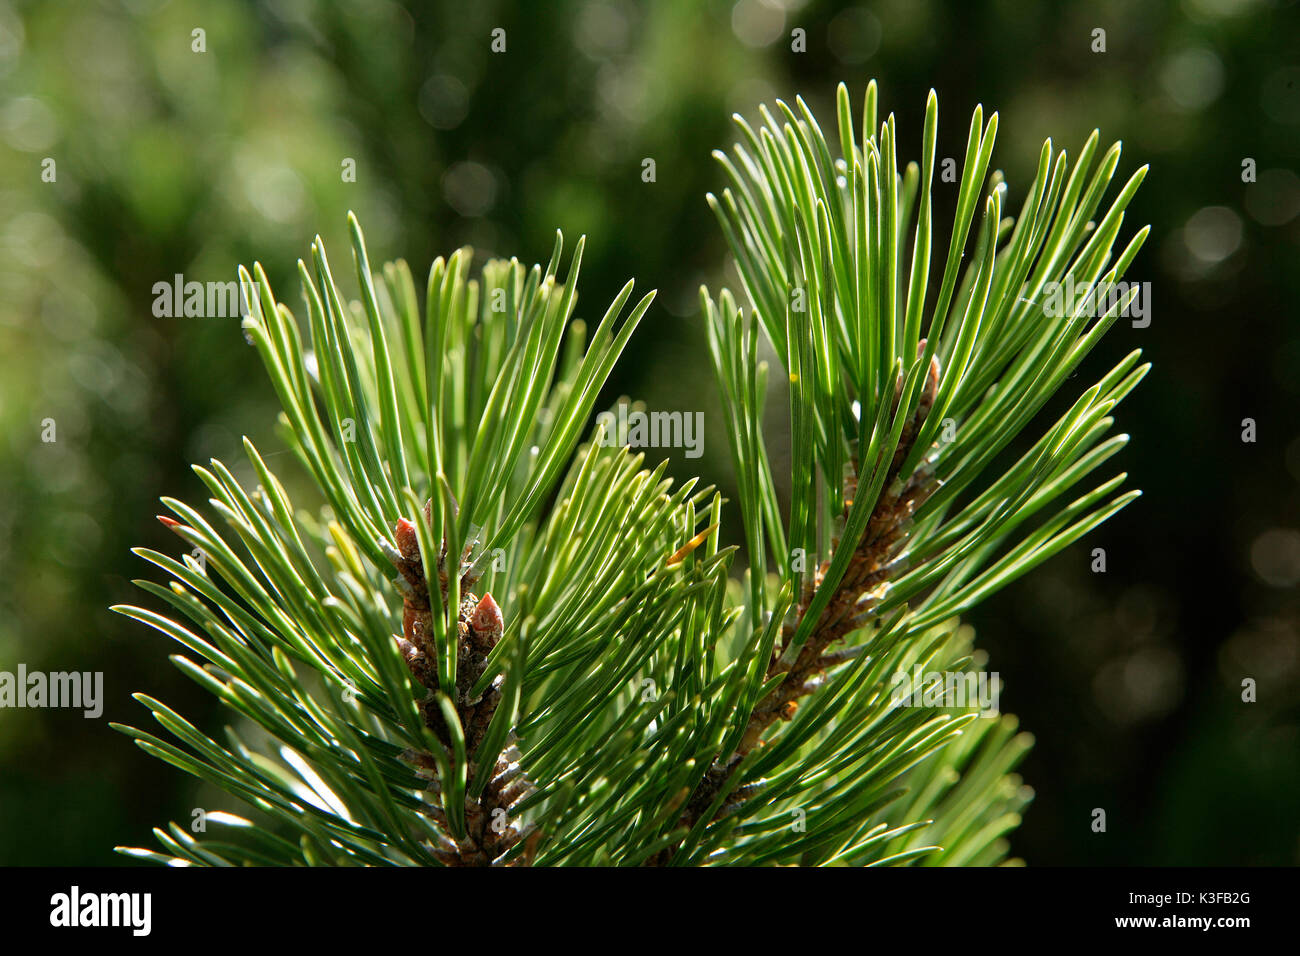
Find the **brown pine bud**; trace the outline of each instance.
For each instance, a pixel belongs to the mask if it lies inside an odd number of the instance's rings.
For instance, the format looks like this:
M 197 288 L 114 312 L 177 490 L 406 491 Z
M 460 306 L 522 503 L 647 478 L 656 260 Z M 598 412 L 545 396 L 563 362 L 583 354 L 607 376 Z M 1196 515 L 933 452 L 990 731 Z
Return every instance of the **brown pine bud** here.
M 917 429 L 925 421 L 936 400 L 941 372 L 941 368 L 937 354 L 931 358 L 922 392 L 915 415 L 915 420 Z M 922 341 L 922 349 L 924 346 L 924 341 Z
M 403 558 L 412 562 L 420 562 L 421 558 L 417 531 L 413 522 L 404 517 L 398 519 L 394 529 L 395 540 L 399 551 Z
M 502 638 L 504 624 L 501 610 L 489 592 L 485 593 L 475 607 L 469 621 L 470 627 L 478 641 L 489 650 Z

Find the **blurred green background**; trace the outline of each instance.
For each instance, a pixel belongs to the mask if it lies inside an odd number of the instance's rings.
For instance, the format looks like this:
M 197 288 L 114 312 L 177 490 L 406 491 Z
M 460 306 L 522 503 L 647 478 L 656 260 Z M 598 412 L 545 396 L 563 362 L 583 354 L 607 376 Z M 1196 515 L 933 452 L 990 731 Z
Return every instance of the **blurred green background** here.
M 940 156 L 959 156 L 974 104 L 1001 112 L 996 164 L 1006 172 L 1017 211 L 1045 136 L 1075 152 L 1094 126 L 1126 145 L 1118 176 L 1152 164 L 1124 233 L 1150 221 L 1154 232 L 1128 278 L 1153 284 L 1153 323 L 1143 330 L 1120 323 L 1070 386 L 1082 389 L 1128 349 L 1142 347 L 1156 368 L 1118 414 L 1134 441 L 1119 460 L 1146 495 L 1117 518 L 969 616 L 1005 685 L 1002 702 L 1039 741 L 1021 770 L 1038 795 L 1012 845 L 1030 864 L 1293 864 L 1300 860 L 1300 420 L 1300 261 L 1300 19 L 1293 1 L 1167 0 L 1073 3 L 768 0 L 713 0 L 436 3 L 47 1 L 0 5 L 0 666 L 105 672 L 106 709 L 98 721 L 60 710 L 0 710 L 0 864 L 113 864 L 112 845 L 149 843 L 149 828 L 201 806 L 235 807 L 138 751 L 106 724 L 144 718 L 129 693 L 146 690 L 213 730 L 225 715 L 167 663 L 167 639 L 106 611 L 112 603 L 149 601 L 128 582 L 150 572 L 129 547 L 177 548 L 154 519 L 159 495 L 207 500 L 190 462 L 241 459 L 241 434 L 275 451 L 273 395 L 235 319 L 155 318 L 154 282 L 229 280 L 237 263 L 264 262 L 279 297 L 297 307 L 295 263 L 317 232 L 346 261 L 346 210 L 358 212 L 374 260 L 405 256 L 418 274 L 460 244 L 533 262 L 549 256 L 555 228 L 588 237 L 579 314 L 591 318 L 630 276 L 661 293 L 610 387 L 663 409 L 704 410 L 709 428 L 703 459 L 673 458 L 672 472 L 730 486 L 730 467 L 695 304 L 698 284 L 724 282 L 725 248 L 703 197 L 723 184 L 709 151 L 733 143 L 729 114 L 800 93 L 830 125 L 835 83 L 880 79 L 883 109 L 897 113 L 903 157 L 917 157 L 926 90 L 940 93 Z M 950 219 L 955 186 L 937 194 L 936 230 Z M 1107 574 L 1089 572 L 1091 548 L 1107 549 Z M 1241 678 L 1258 680 L 1258 703 L 1240 701 Z M 1092 808 L 1107 809 L 1108 833 L 1090 831 Z M 1257 422 L 1257 442 L 1242 443 L 1242 419 Z M 494 28 L 506 30 L 506 52 L 489 49 Z M 642 159 L 656 160 L 656 182 L 642 182 Z M 56 420 L 57 441 L 41 442 L 45 418 Z M 1106 30 L 1106 53 L 1092 52 L 1094 29 Z M 1244 159 L 1255 160 L 1256 182 L 1242 182 Z M 792 51 L 793 30 L 805 30 L 806 52 Z

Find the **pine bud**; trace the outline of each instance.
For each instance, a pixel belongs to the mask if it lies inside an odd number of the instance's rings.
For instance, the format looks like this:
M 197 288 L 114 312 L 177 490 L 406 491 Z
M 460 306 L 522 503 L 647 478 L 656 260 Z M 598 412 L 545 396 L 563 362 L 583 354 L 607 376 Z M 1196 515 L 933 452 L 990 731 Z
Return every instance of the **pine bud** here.
M 503 617 L 500 609 L 490 593 L 485 593 L 475 607 L 469 623 L 476 637 L 489 648 L 495 645 L 500 639 L 503 633 Z
M 931 359 L 922 392 L 915 415 L 915 419 L 917 427 L 924 423 L 937 397 L 941 368 L 938 357 L 934 355 Z M 923 338 L 919 344 L 919 358 L 925 347 L 925 341 Z
M 416 528 L 413 522 L 403 517 L 398 519 L 394 529 L 395 540 L 402 557 L 411 562 L 419 562 L 421 558 Z

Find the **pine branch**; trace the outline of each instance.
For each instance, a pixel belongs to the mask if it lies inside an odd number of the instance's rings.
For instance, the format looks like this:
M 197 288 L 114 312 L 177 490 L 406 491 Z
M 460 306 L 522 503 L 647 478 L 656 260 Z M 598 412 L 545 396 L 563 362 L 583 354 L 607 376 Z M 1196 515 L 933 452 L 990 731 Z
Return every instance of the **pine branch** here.
M 240 274 L 251 311 L 246 325 L 282 402 L 281 434 L 325 506 L 298 510 L 252 443 L 244 444 L 256 482 L 247 487 L 220 461 L 196 469 L 224 532 L 183 501 L 163 499 L 187 554 L 138 553 L 172 580 L 137 582 L 170 609 L 117 608 L 184 645 L 172 662 L 238 716 L 220 743 L 154 698 L 137 695 L 170 738 L 119 725 L 145 751 L 250 804 L 259 822 L 218 810 L 205 815 L 220 834 L 198 836 L 175 824 L 154 833 L 164 852 L 124 847 L 131 856 L 177 865 L 528 865 L 997 864 L 1032 792 L 1012 772 L 1031 742 L 988 704 L 928 700 L 924 673 L 983 679 L 985 660 L 956 616 L 1084 535 L 1133 499 L 1119 474 L 1067 501 L 1070 491 L 1124 446 L 1110 415 L 1146 372 L 1133 351 L 1043 430 L 1038 414 L 1122 312 L 1131 293 L 1109 300 L 1148 232 L 1112 253 L 1141 169 L 1102 215 L 1095 215 L 1120 159 L 1117 145 L 1097 162 L 1095 133 L 1073 167 L 1047 143 L 1018 221 L 1001 215 L 1008 188 L 989 166 L 998 120 L 975 109 L 939 291 L 930 296 L 936 97 L 927 102 L 921 163 L 898 169 L 893 116 L 878 124 L 875 84 L 868 86 L 859 141 L 843 86 L 837 97 L 840 159 L 835 159 L 810 110 L 779 103 L 722 163 L 732 185 L 710 201 L 729 240 L 751 309 L 726 290 L 700 298 L 727 425 L 749 568 L 739 581 L 729 577 L 735 550 L 718 546 L 724 501 L 711 487 L 675 486 L 600 424 L 586 432 L 598 393 L 651 301 L 623 288 L 592 333 L 573 315 L 582 242 L 562 283 L 560 238 L 546 268 L 492 260 L 471 278 L 469 249 L 433 263 L 422 308 L 405 262 L 372 271 L 359 226 L 351 221 L 358 302 L 341 292 L 319 239 L 300 268 L 304 320 L 275 299 L 260 265 Z M 762 426 L 768 367 L 758 357 L 760 329 L 789 379 L 791 501 L 780 503 Z M 1101 315 L 1049 306 L 1048 286 L 1067 278 L 1112 303 Z M 1012 447 L 1023 450 L 1010 468 L 985 474 Z
M 467 797 L 465 808 L 465 835 L 435 852 L 446 865 L 486 865 L 502 857 L 526 835 L 517 824 L 494 829 L 492 824 L 497 813 L 510 817 L 518 802 L 536 791 L 519 765 L 519 751 L 512 743 L 503 751 L 501 739 L 488 737 L 501 698 L 505 677 L 497 674 L 484 691 L 478 688 L 488 671 L 488 659 L 504 634 L 502 611 L 488 592 L 480 600 L 472 591 L 479 577 L 478 569 L 469 561 L 472 543 L 461 554 L 456 572 L 460 577 L 460 599 L 454 636 L 457 666 L 456 691 L 453 701 L 457 722 L 463 730 L 463 746 L 468 777 L 477 777 L 480 766 L 492 766 L 487 784 L 478 798 Z M 401 576 L 394 582 L 403 594 L 403 635 L 396 641 L 413 678 L 429 692 L 419 704 L 425 722 L 449 753 L 457 746 L 443 710 L 436 669 L 429 663 L 437 658 L 428 583 L 415 523 L 402 517 L 394 528 L 395 547 L 386 541 L 380 543 Z M 449 595 L 446 545 L 444 541 L 437 560 L 437 581 L 444 606 Z M 431 770 L 439 762 L 428 753 L 410 752 L 407 758 Z M 514 862 L 531 863 L 532 852 L 526 848 Z M 432 499 L 424 508 L 424 521 L 432 524 Z M 444 814 L 435 810 L 432 815 L 445 826 L 450 825 Z
M 835 525 L 829 557 L 805 580 L 787 564 L 778 570 L 799 598 L 792 606 L 769 597 L 751 574 L 751 606 L 791 617 L 753 681 L 755 703 L 688 803 L 682 821 L 694 834 L 729 814 L 744 814 L 752 792 L 765 786 L 753 756 L 778 719 L 792 720 L 803 697 L 825 691 L 828 670 L 873 652 L 891 614 L 914 635 L 964 609 L 1069 543 L 1132 499 L 1132 494 L 1096 508 L 1123 476 L 1078 500 L 1014 548 L 983 577 L 970 580 L 1020 523 L 1120 448 L 1124 438 L 1095 446 L 1110 420 L 1104 416 L 1144 375 L 1133 353 L 1082 399 L 1017 465 L 951 520 L 952 501 L 1030 418 L 1121 311 L 1113 306 L 1077 341 L 1091 318 L 1081 309 L 1059 316 L 1045 311 L 1041 291 L 1064 272 L 1111 291 L 1148 232 L 1144 228 L 1108 273 L 1101 275 L 1126 205 L 1146 169 L 1136 173 L 1086 244 L 1088 219 L 1115 167 L 1119 148 L 1112 149 L 1079 203 L 1097 134 L 1085 145 L 1081 165 L 1064 185 L 1065 153 L 1050 167 L 1051 143 L 1044 145 L 1038 176 L 1007 249 L 997 249 L 1007 230 L 999 211 L 1006 188 L 995 173 L 973 261 L 959 288 L 958 269 L 998 122 L 975 110 L 948 259 L 927 337 L 920 337 L 930 271 L 930 202 L 938 103 L 932 93 L 926 113 L 924 161 L 898 176 L 893 116 L 877 128 L 875 83 L 865 96 L 862 149 L 856 144 L 845 87 L 837 97 L 842 159 L 834 163 L 812 113 L 798 100 L 798 113 L 779 102 L 780 122 L 764 108 L 761 136 L 738 118 L 746 145 L 735 148 L 736 161 L 717 153 L 734 187 L 710 199 L 730 243 L 754 311 L 748 323 L 726 289 L 717 304 L 703 292 L 712 353 L 728 407 L 748 550 L 760 568 L 769 554 L 807 553 Z M 757 362 L 753 322 L 761 324 L 790 377 L 794 501 L 783 527 L 758 425 L 765 369 Z M 920 197 L 910 275 L 902 282 L 900 232 Z M 955 429 L 959 412 L 969 415 L 965 442 L 938 441 L 942 424 Z M 828 654 L 832 645 L 858 632 L 867 643 Z M 842 486 L 826 480 L 841 473 L 847 459 L 849 476 Z

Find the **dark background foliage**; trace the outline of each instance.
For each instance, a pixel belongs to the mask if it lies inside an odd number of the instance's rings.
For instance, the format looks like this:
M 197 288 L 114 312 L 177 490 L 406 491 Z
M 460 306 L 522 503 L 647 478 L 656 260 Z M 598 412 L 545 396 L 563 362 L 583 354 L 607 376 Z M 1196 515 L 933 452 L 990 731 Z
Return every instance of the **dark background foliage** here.
M 129 579 L 149 573 L 129 547 L 176 548 L 153 518 L 159 494 L 204 501 L 191 461 L 239 461 L 241 434 L 272 451 L 275 400 L 234 319 L 155 318 L 152 287 L 180 272 L 188 280 L 227 281 L 236 263 L 262 260 L 281 299 L 297 306 L 294 263 L 319 231 L 338 260 L 346 258 L 345 210 L 357 210 L 375 259 L 405 257 L 422 276 L 432 258 L 467 242 L 483 252 L 545 260 L 556 228 L 588 236 L 580 314 L 591 318 L 629 276 L 661 293 L 610 388 L 661 408 L 706 412 L 706 456 L 673 459 L 672 472 L 729 486 L 731 474 L 695 303 L 698 284 L 724 281 L 725 247 L 702 197 L 723 184 L 709 151 L 731 145 L 730 113 L 802 93 L 829 128 L 835 83 L 880 79 L 883 109 L 897 113 L 903 156 L 917 157 L 926 90 L 940 94 L 940 156 L 959 156 L 974 103 L 1001 113 L 996 165 L 1005 170 L 1018 210 L 1044 137 L 1075 152 L 1094 126 L 1126 146 L 1118 175 L 1152 164 L 1125 231 L 1150 222 L 1154 232 L 1128 278 L 1152 283 L 1151 327 L 1118 325 L 1069 386 L 1082 389 L 1129 348 L 1142 347 L 1156 368 L 1118 413 L 1133 442 L 1118 461 L 1147 494 L 1121 515 L 969 616 L 1006 686 L 1002 702 L 1039 741 L 1021 770 L 1038 793 L 1012 848 L 1030 863 L 1271 864 L 1300 861 L 1300 506 L 1298 243 L 1300 239 L 1300 16 L 1288 0 L 1169 0 L 1048 3 L 891 0 L 850 5 L 810 0 L 576 0 L 556 3 L 196 2 L 142 0 L 0 4 L 0 668 L 104 671 L 106 710 L 98 721 L 63 710 L 0 710 L 0 863 L 114 863 L 113 844 L 146 844 L 150 825 L 232 803 L 140 753 L 106 723 L 141 718 L 129 693 L 144 689 L 210 728 L 226 717 L 166 662 L 166 640 L 105 610 L 140 598 Z M 1258 680 L 1258 703 L 1241 702 L 1242 678 Z M 1092 809 L 1107 810 L 1108 833 L 1091 832 Z M 506 29 L 507 52 L 490 52 L 490 32 Z M 40 441 L 44 418 L 56 419 L 57 442 Z M 44 158 L 57 161 L 57 182 L 40 181 Z M 1089 570 L 1096 547 L 1108 554 L 1105 574 Z M 806 30 L 806 53 L 791 51 L 792 30 Z M 656 160 L 656 182 L 641 181 L 644 158 Z M 954 198 L 939 192 L 937 232 Z M 193 29 L 205 30 L 206 53 L 192 52 Z M 1106 30 L 1106 52 L 1092 52 L 1094 29 Z M 1241 440 L 1245 418 L 1255 420 L 1257 441 Z M 1257 166 L 1257 182 L 1242 182 L 1247 157 Z M 357 182 L 341 181 L 349 157 Z

